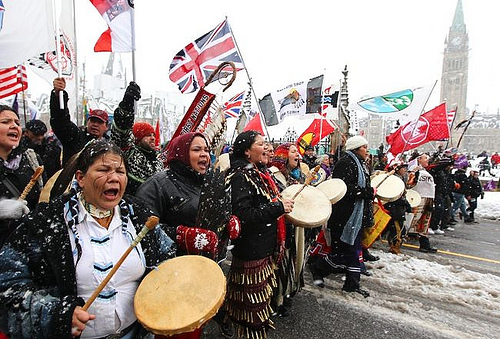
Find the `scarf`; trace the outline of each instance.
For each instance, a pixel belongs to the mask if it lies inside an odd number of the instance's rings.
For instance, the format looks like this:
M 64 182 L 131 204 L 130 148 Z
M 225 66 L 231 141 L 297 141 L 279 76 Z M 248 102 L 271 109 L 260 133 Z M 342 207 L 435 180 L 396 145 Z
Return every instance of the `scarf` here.
M 362 222 L 364 205 L 364 199 L 356 199 L 353 211 L 344 228 L 340 239 L 344 242 L 349 244 L 352 246 L 362 226 Z M 363 167 L 356 155 L 350 151 L 347 151 L 346 154 L 355 162 L 357 169 L 358 180 L 357 185 L 361 188 L 365 188 L 366 184 Z

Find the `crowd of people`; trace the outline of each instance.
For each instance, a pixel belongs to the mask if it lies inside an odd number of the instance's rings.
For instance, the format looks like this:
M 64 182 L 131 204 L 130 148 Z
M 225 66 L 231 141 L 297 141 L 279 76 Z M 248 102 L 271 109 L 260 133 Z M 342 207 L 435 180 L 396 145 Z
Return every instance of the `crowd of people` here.
M 311 270 L 314 285 L 322 287 L 328 274 L 345 274 L 343 291 L 369 297 L 369 292 L 361 287 L 361 276 L 370 274 L 363 261 L 378 260 L 363 244 L 364 231 L 373 225 L 377 188 L 370 184 L 375 171 L 369 162 L 368 142 L 361 136 L 346 137 L 335 154 L 315 155 L 313 147 L 308 147 L 302 156 L 294 143 L 272 144 L 256 131 L 247 131 L 238 135 L 231 146 L 229 169 L 221 171 L 212 164 L 209 140 L 200 132 L 185 133 L 170 141 L 165 162 L 159 159 L 154 130 L 150 124 L 135 121 L 134 105 L 141 96 L 140 86 L 133 82 L 128 85 L 111 123 L 107 111 L 91 110 L 85 126 L 79 127 L 71 121 L 64 79 L 56 78 L 51 95 L 50 137 L 46 124 L 37 120 L 28 122 L 23 130 L 17 112 L 7 106 L 0 106 L 0 310 L 0 334 L 12 338 L 145 338 L 149 332 L 135 318 L 133 299 L 141 280 L 160 263 L 176 256 L 203 255 L 221 264 L 230 255 L 225 300 L 214 319 L 225 337 L 265 338 L 274 325 L 273 316 L 287 316 L 293 309 L 293 298 L 304 285 L 304 266 Z M 452 231 L 459 211 L 466 223 L 474 222 L 478 198 L 485 196 L 476 171 L 465 172 L 466 166 L 457 166 L 461 154 L 414 154 L 412 158 L 376 168 L 399 178 L 406 187 L 396 198 L 377 205 L 392 217 L 382 236 L 387 237 L 391 254 L 400 254 L 402 243 L 412 235 L 418 237 L 421 251 L 434 254 L 428 235 Z M 306 230 L 293 224 L 285 216 L 294 210 L 295 200 L 283 198 L 281 192 L 291 185 L 306 183 L 314 168 L 321 168 L 322 180 L 341 179 L 347 187 L 345 195 L 332 206 L 331 216 L 326 224 Z M 135 240 L 150 215 L 159 217 L 159 225 L 149 232 L 121 264 L 120 257 Z M 120 267 L 87 309 L 84 305 L 115 265 Z M 420 204 L 412 208 L 406 198 L 406 189 L 413 189 L 421 196 Z M 33 183 L 33 175 L 42 164 L 46 172 Z M 197 338 L 200 331 L 173 336 L 177 338 Z M 302 254 L 298 240 L 311 250 Z M 49 198 L 43 202 L 38 202 L 44 190 Z M 62 90 L 64 106 L 58 101 Z M 165 307 L 176 307 L 166 302 Z

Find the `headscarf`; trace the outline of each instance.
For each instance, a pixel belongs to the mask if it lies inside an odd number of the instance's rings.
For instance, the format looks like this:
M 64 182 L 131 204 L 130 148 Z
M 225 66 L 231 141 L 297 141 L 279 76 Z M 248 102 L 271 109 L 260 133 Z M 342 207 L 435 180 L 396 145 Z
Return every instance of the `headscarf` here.
M 209 145 L 206 138 L 202 133 L 196 132 L 189 132 L 176 137 L 169 144 L 167 157 L 166 164 L 167 165 L 174 161 L 178 161 L 189 167 L 190 167 L 190 157 L 189 152 L 190 146 L 194 138 L 198 136 L 203 138 L 208 146 Z

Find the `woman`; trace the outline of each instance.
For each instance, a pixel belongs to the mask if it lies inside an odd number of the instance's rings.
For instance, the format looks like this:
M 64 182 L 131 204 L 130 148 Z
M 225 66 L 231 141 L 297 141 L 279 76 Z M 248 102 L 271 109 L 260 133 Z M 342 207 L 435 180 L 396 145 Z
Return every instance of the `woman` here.
M 284 223 L 281 216 L 292 211 L 294 201 L 290 200 L 279 201 L 278 197 L 279 193 L 276 186 L 269 176 L 259 170 L 258 166 L 265 156 L 264 139 L 257 131 L 250 130 L 239 134 L 235 140 L 230 161 L 231 165 L 226 180 L 231 187 L 232 211 L 241 221 L 242 227 L 240 236 L 233 241 L 234 246 L 232 250 L 233 258 L 229 273 L 226 299 L 224 307 L 235 324 L 237 329 L 237 335 L 249 338 L 267 338 L 267 331 L 273 324 L 269 317 L 272 312 L 270 305 L 272 290 L 276 285 L 274 273 L 276 262 L 280 260 L 284 244 Z
M 38 200 L 41 188 L 41 180 L 33 186 L 30 192 L 24 200 L 17 200 L 30 180 L 34 172 L 41 162 L 33 150 L 25 147 L 19 147 L 20 142 L 22 135 L 22 131 L 18 114 L 14 110 L 8 106 L 0 105 L 0 211 L 0 249 L 4 242 L 13 230 L 15 220 L 20 218 L 31 210 L 29 209 L 34 209 Z
M 278 180 L 281 190 L 290 185 L 304 182 L 305 178 L 304 174 L 300 171 L 300 155 L 297 146 L 290 143 L 286 143 L 278 146 L 274 151 L 274 156 L 271 161 L 271 166 L 278 170 L 279 174 L 275 169 L 272 170 Z
M 362 228 L 371 227 L 373 223 L 373 209 L 372 204 L 374 197 L 374 191 L 370 184 L 370 177 L 364 161 L 368 158 L 368 142 L 361 136 L 354 136 L 347 140 L 345 148 L 347 153 L 338 160 L 331 177 L 343 179 L 347 187 L 347 191 L 342 199 L 332 206 L 332 213 L 328 222 L 332 240 L 332 252 L 325 258 L 312 262 L 310 266 L 316 285 L 321 286 L 323 277 L 331 273 L 346 271 L 346 278 L 342 290 L 349 292 L 357 292 L 365 297 L 369 297 L 369 292 L 360 287 L 361 264 L 359 258 L 361 250 L 361 242 Z
M 330 158 L 331 157 L 327 154 L 322 154 L 324 155 L 319 156 L 316 162 L 316 165 L 320 165 L 321 169 L 322 169 L 325 171 L 326 177 L 325 175 L 325 180 L 329 179 L 331 175 Z
M 127 182 L 127 175 L 121 150 L 105 140 L 96 140 L 87 145 L 73 163 L 66 165 L 75 168 L 75 181 L 70 192 L 42 205 L 23 219 L 13 235 L 0 252 L 0 303 L 5 307 L 0 324 L 9 324 L 5 331 L 13 337 L 34 338 L 99 338 L 117 334 L 131 338 L 142 329 L 137 324 L 134 312 L 133 297 L 141 280 L 149 270 L 173 255 L 173 241 L 158 227 L 151 231 L 127 258 L 114 276 L 87 311 L 81 307 L 129 246 L 151 214 L 150 210 L 123 196 Z

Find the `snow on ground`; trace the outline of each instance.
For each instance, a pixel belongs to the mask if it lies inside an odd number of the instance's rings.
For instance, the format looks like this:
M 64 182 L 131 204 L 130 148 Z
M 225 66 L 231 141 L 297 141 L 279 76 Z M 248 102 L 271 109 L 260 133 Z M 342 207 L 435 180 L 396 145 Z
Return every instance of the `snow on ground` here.
M 334 285 L 330 297 L 342 300 L 364 311 L 373 312 L 406 325 L 420 328 L 427 333 L 437 333 L 450 338 L 496 338 L 500 329 L 500 277 L 495 275 L 476 272 L 452 265 L 444 265 L 405 254 L 395 255 L 372 249 L 373 254 L 380 256 L 380 261 L 367 263 L 367 267 L 372 270 L 373 276 L 369 277 L 362 276 L 362 286 L 370 291 L 371 296 L 365 299 L 360 296 L 352 296 L 339 290 L 343 283 L 338 275 L 327 278 L 326 285 Z M 319 292 L 317 288 L 311 287 L 312 291 Z
M 500 220 L 500 192 L 485 192 L 484 199 L 477 198 L 478 207 L 475 211 L 475 216 L 481 217 L 487 219 Z

